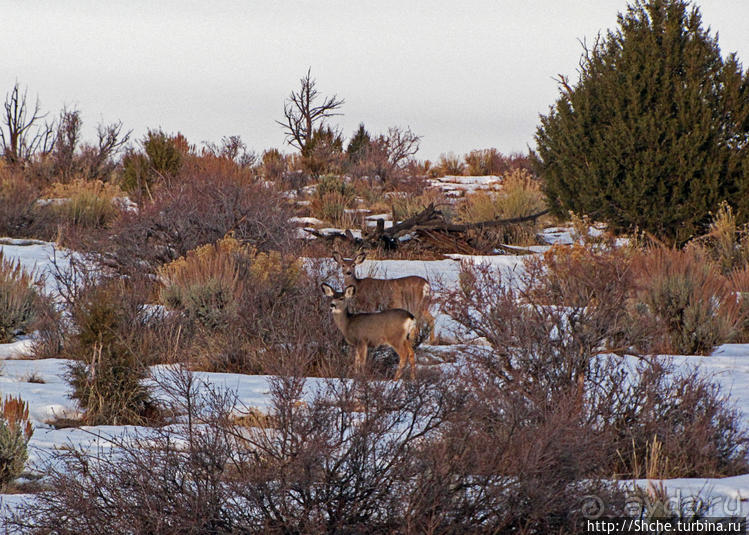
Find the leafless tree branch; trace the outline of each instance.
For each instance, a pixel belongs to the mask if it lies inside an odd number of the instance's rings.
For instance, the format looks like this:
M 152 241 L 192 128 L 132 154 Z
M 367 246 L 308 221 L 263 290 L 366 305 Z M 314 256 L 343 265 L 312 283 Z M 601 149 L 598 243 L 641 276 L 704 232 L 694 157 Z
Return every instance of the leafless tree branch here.
M 284 128 L 288 143 L 302 151 L 304 151 L 318 123 L 323 124 L 325 118 L 343 114 L 336 111 L 346 102 L 335 95 L 325 98 L 319 103 L 319 92 L 316 88 L 316 80 L 311 77 L 311 67 L 304 77 L 300 79 L 300 87 L 298 91 L 292 91 L 284 105 L 284 121 L 275 121 Z

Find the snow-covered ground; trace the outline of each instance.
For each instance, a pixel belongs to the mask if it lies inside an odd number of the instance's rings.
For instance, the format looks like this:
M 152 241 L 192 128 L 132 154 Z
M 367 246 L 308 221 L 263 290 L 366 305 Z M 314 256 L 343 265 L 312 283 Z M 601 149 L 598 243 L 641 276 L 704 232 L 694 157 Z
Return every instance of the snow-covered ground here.
M 19 395 L 28 402 L 35 430 L 30 443 L 30 456 L 26 469 L 33 471 L 57 449 L 75 446 L 91 448 L 108 445 L 106 437 L 136 430 L 146 434 L 148 429 L 119 426 L 108 426 L 56 429 L 50 423 L 61 418 L 75 418 L 81 412 L 70 396 L 71 390 L 65 379 L 68 361 L 63 359 L 21 360 L 29 350 L 31 339 L 25 338 L 9 344 L 0 344 L 0 395 Z M 418 275 L 428 279 L 436 291 L 457 285 L 461 262 L 487 263 L 498 268 L 511 284 L 522 270 L 522 256 L 480 256 L 450 255 L 449 259 L 435 261 L 367 260 L 358 267 L 358 275 L 385 278 Z M 719 382 L 743 413 L 745 423 L 749 427 L 749 344 L 726 344 L 717 348 L 711 357 L 689 356 L 671 356 L 678 369 L 686 370 L 696 366 Z M 740 514 L 749 517 L 749 474 L 719 479 L 679 479 L 663 481 L 670 495 L 677 502 L 698 495 L 710 500 L 714 515 Z M 264 411 L 270 403 L 269 377 L 237 374 L 197 372 L 194 376 L 205 385 L 235 392 L 240 406 Z M 0 245 L 6 258 L 19 260 L 28 269 L 35 269 L 40 276 L 48 275 L 52 268 L 51 259 L 55 247 L 50 243 L 32 242 L 26 245 L 14 243 Z M 34 496 L 22 495 L 0 495 L 0 525 L 2 521 L 2 507 L 11 508 Z M 454 326 L 445 316 L 437 315 L 436 333 L 448 339 Z M 573 240 L 568 228 L 546 232 L 550 239 L 563 243 Z M 320 380 L 311 378 L 307 384 L 307 396 Z M 54 293 L 55 287 L 51 277 L 47 277 L 46 290 Z M 636 481 L 631 483 L 646 487 L 650 482 Z M 153 370 L 157 376 L 165 367 L 157 366 Z
M 501 187 L 502 181 L 502 177 L 493 175 L 479 176 L 459 176 L 449 175 L 428 180 L 430 186 L 441 189 L 447 196 L 461 196 L 481 190 L 497 189 Z

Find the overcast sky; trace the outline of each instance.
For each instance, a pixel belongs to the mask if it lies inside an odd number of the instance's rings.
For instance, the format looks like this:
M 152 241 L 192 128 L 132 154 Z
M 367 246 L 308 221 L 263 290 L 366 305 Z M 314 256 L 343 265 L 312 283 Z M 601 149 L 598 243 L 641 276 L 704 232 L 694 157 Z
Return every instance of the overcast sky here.
M 345 98 L 342 117 L 333 118 L 348 138 L 361 121 L 374 134 L 394 125 L 409 127 L 423 138 L 418 158 L 436 159 L 442 152 L 464 153 L 472 149 L 495 147 L 503 152 L 524 151 L 532 145 L 539 113 L 546 113 L 558 94 L 554 77 L 560 73 L 574 76 L 581 52 L 580 38 L 592 39 L 600 31 L 615 27 L 617 12 L 625 10 L 626 0 L 365 1 L 344 0 L 270 1 L 174 1 L 130 0 L 126 1 L 0 0 L 0 96 L 17 81 L 41 100 L 42 108 L 56 114 L 65 105 L 81 110 L 89 139 L 97 123 L 121 120 L 139 139 L 149 127 L 182 133 L 193 143 L 218 140 L 224 135 L 241 135 L 249 147 L 259 152 L 271 146 L 284 147 L 283 131 L 273 120 L 281 118 L 284 100 L 310 66 L 321 92 Z M 703 23 L 718 31 L 723 54 L 734 51 L 749 65 L 749 0 L 701 0 Z

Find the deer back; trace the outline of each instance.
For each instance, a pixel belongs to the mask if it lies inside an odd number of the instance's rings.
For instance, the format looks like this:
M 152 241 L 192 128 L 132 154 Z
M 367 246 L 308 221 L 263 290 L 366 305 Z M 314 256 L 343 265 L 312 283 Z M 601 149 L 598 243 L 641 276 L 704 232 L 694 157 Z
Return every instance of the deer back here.
M 417 276 L 410 276 L 394 279 L 378 279 L 368 278 L 358 279 L 355 283 L 357 290 L 356 302 L 359 309 L 368 311 L 393 308 L 406 310 L 417 316 L 423 315 L 428 309 L 430 302 L 430 287 L 426 280 Z
M 393 345 L 407 338 L 414 324 L 414 316 L 406 310 L 400 309 L 390 309 L 379 312 L 351 314 L 348 319 L 348 323 L 343 330 L 344 336 L 349 343 L 353 344 L 364 342 L 369 346 L 376 346 L 384 344 Z

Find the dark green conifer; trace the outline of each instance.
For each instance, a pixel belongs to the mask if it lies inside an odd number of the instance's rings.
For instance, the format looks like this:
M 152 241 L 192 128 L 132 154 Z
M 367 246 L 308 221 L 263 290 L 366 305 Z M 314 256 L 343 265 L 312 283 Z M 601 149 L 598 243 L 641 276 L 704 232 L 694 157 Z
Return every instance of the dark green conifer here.
M 638 0 L 618 17 L 618 29 L 600 37 L 581 57 L 578 83 L 573 88 L 562 78 L 561 96 L 537 130 L 537 161 L 551 206 L 560 215 L 569 210 L 607 222 L 617 231 L 638 227 L 672 243 L 682 243 L 698 232 L 709 219 L 709 214 L 724 198 L 737 207 L 739 217 L 747 221 L 747 167 L 749 128 L 749 79 L 734 54 L 723 60 L 716 37 L 702 27 L 700 11 L 685 0 Z

